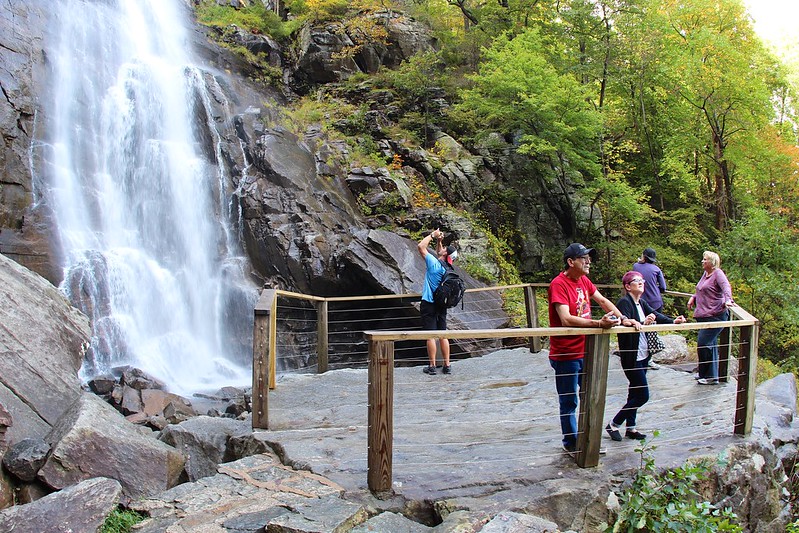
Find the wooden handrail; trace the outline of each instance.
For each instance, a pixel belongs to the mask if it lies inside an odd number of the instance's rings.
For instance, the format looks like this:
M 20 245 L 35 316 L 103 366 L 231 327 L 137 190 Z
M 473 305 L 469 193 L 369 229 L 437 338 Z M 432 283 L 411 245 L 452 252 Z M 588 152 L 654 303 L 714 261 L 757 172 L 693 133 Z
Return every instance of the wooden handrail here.
M 583 385 L 580 390 L 580 405 L 576 462 L 581 467 L 593 467 L 599 464 L 599 448 L 603 430 L 609 359 L 609 340 L 611 334 L 637 332 L 635 328 L 618 326 L 609 329 L 591 328 L 523 328 L 496 330 L 396 331 L 365 331 L 364 335 L 369 343 L 369 359 L 370 376 L 368 410 L 368 469 L 367 480 L 370 490 L 376 494 L 390 492 L 392 485 L 392 460 L 393 440 L 392 413 L 385 411 L 393 408 L 393 368 L 389 368 L 389 361 L 393 365 L 394 343 L 398 341 L 421 340 L 432 338 L 465 339 L 489 339 L 526 337 L 535 338 L 568 335 L 586 335 L 586 350 L 589 356 L 585 360 Z M 732 327 L 740 328 L 739 364 L 733 432 L 738 435 L 746 435 L 752 432 L 759 321 L 745 310 L 737 306 L 730 308 L 733 321 L 643 325 L 640 331 L 684 331 L 711 328 L 722 328 L 728 339 Z M 385 375 L 387 368 L 390 372 L 383 383 L 374 383 L 371 378 Z M 692 296 L 679 292 L 676 296 Z M 724 366 L 724 381 L 728 371 Z
M 596 335 L 626 333 L 634 333 L 639 331 L 632 327 L 617 326 L 606 330 L 599 328 L 573 328 L 565 327 L 531 328 L 487 329 L 461 330 L 426 330 L 390 331 L 380 330 L 364 331 L 365 337 L 369 340 L 383 341 L 388 340 L 394 341 L 423 340 L 431 338 L 468 339 L 478 338 L 485 339 L 496 339 L 520 337 L 545 337 L 571 335 Z M 695 330 L 711 328 L 735 327 L 756 325 L 759 321 L 755 320 L 744 320 L 724 321 L 708 323 L 656 324 L 641 327 L 641 331 L 674 331 Z
M 336 302 L 377 300 L 391 299 L 420 298 L 422 293 L 411 293 L 389 294 L 354 296 L 321 297 L 277 289 L 275 291 L 279 296 L 317 302 L 321 301 Z M 530 288 L 546 288 L 550 285 L 547 283 L 523 283 L 521 284 L 515 284 L 494 286 L 478 287 L 465 289 L 465 293 L 471 293 L 512 289 L 532 287 Z M 621 289 L 622 285 L 607 284 L 596 286 L 601 289 Z
M 618 326 L 609 329 L 591 328 L 538 328 L 537 289 L 548 288 L 549 283 L 527 283 L 466 289 L 466 293 L 524 288 L 527 328 L 430 331 L 389 331 L 381 330 L 363 331 L 369 345 L 368 470 L 368 486 L 375 493 L 391 491 L 393 432 L 393 375 L 394 343 L 398 341 L 426 340 L 430 338 L 465 339 L 480 339 L 529 338 L 531 351 L 541 351 L 541 337 L 572 335 L 587 335 L 586 344 L 592 355 L 586 361 L 586 377 L 579 404 L 587 406 L 581 412 L 577 460 L 578 466 L 589 467 L 598 465 L 606 389 L 609 338 L 611 334 L 636 333 L 635 328 Z M 416 299 L 422 296 L 417 293 L 341 297 L 320 297 L 276 289 L 263 291 L 254 309 L 255 319 L 253 346 L 253 428 L 268 429 L 267 391 L 275 384 L 277 297 L 285 297 L 314 302 L 318 317 L 317 334 L 323 338 L 318 345 L 319 370 L 327 369 L 327 341 L 328 303 L 376 300 Z M 754 408 L 754 391 L 759 321 L 742 307 L 730 307 L 731 319 L 723 322 L 698 322 L 678 324 L 655 324 L 641 327 L 641 331 L 686 331 L 710 328 L 723 328 L 721 341 L 729 354 L 731 328 L 740 328 L 739 372 L 734 425 L 734 434 L 745 435 L 751 432 Z M 690 293 L 666 290 L 665 295 L 690 298 Z M 719 368 L 720 379 L 727 380 L 726 360 Z M 622 285 L 596 285 L 601 289 L 622 289 Z

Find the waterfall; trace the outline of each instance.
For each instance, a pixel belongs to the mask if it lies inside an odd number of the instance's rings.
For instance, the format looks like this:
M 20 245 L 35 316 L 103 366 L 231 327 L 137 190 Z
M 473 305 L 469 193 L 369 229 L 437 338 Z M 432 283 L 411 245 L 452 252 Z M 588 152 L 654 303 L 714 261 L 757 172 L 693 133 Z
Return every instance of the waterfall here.
M 134 365 L 165 381 L 173 392 L 184 393 L 250 383 L 252 309 L 257 293 L 236 232 L 236 215 L 229 177 L 219 157 L 220 135 L 211 119 L 209 86 L 215 79 L 192 64 L 185 9 L 180 0 L 62 0 L 54 3 L 57 41 L 47 48 L 53 75 L 47 132 L 41 142 L 47 145 L 41 168 L 41 199 L 53 213 L 64 264 L 63 292 L 92 319 L 94 337 L 81 374 L 85 379 L 119 365 Z

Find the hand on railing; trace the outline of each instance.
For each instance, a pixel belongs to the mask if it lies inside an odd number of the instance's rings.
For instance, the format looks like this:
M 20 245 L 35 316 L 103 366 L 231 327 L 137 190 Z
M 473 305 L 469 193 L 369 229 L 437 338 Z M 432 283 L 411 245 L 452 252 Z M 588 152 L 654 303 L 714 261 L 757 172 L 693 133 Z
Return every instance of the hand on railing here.
M 599 322 L 600 327 L 604 329 L 608 329 L 612 327 L 620 324 L 620 319 L 613 312 L 609 312 L 603 316 Z

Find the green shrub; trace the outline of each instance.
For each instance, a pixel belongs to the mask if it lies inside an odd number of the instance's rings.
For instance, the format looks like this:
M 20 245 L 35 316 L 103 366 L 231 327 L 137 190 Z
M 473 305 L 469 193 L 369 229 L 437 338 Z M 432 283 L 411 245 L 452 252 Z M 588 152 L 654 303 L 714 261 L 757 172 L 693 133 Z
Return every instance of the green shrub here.
M 742 528 L 736 523 L 738 517 L 729 509 L 719 509 L 709 502 L 703 501 L 694 487 L 700 482 L 707 478 L 710 468 L 707 463 L 687 464 L 675 469 L 657 473 L 651 452 L 656 448 L 645 440 L 637 450 L 641 456 L 641 467 L 630 485 L 619 496 L 621 507 L 615 522 L 606 528 L 606 533 L 645 531 L 682 531 L 695 533 L 742 532 Z M 655 431 L 653 436 L 658 437 L 659 432 Z
M 283 22 L 277 14 L 265 8 L 262 2 L 253 2 L 249 5 L 237 9 L 230 6 L 220 6 L 213 0 L 204 0 L 197 5 L 195 10 L 198 22 L 209 27 L 225 28 L 231 25 L 235 25 L 251 33 L 270 35 L 274 39 L 282 40 L 288 37 L 301 26 L 302 20 L 295 20 Z
M 143 521 L 145 517 L 135 511 L 118 508 L 111 513 L 100 528 L 99 533 L 126 533 L 130 531 L 133 526 Z

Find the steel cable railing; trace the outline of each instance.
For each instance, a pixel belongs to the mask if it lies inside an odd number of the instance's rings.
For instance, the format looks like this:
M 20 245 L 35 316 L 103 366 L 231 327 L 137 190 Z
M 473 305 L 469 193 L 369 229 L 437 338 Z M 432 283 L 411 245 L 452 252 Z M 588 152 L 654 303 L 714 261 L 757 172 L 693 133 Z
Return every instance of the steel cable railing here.
M 289 336 L 279 343 L 273 340 L 270 350 L 275 357 L 278 351 L 302 352 L 303 365 L 291 369 L 291 373 L 332 368 L 368 367 L 367 386 L 369 398 L 362 404 L 345 403 L 337 408 L 363 408 L 368 414 L 369 485 L 372 490 L 381 490 L 391 475 L 380 468 L 380 455 L 396 446 L 399 456 L 430 444 L 413 440 L 412 435 L 431 434 L 424 424 L 434 427 L 435 422 L 421 419 L 415 424 L 400 423 L 387 432 L 382 428 L 382 438 L 397 438 L 397 444 L 376 440 L 374 428 L 382 422 L 380 410 L 391 404 L 394 409 L 436 410 L 444 416 L 467 411 L 475 402 L 481 409 L 496 409 L 503 414 L 490 423 L 499 427 L 514 426 L 520 430 L 511 436 L 490 439 L 480 435 L 469 421 L 448 420 L 448 424 L 462 435 L 456 439 L 448 437 L 437 445 L 466 450 L 466 454 L 486 455 L 481 448 L 556 444 L 560 441 L 557 401 L 553 374 L 540 380 L 551 381 L 551 395 L 544 399 L 531 394 L 516 400 L 525 404 L 537 404 L 535 416 L 506 413 L 503 395 L 459 395 L 452 387 L 466 388 L 500 386 L 510 378 L 479 377 L 467 380 L 446 376 L 450 384 L 445 409 L 437 397 L 414 398 L 403 395 L 404 382 L 383 379 L 396 367 L 428 364 L 424 340 L 429 336 L 445 336 L 456 342 L 472 338 L 495 347 L 478 348 L 481 353 L 494 350 L 498 341 L 505 347 L 532 346 L 532 340 L 558 334 L 586 334 L 589 352 L 582 375 L 587 400 L 580 402 L 577 460 L 581 466 L 588 466 L 597 456 L 605 420 L 591 420 L 598 400 L 608 413 L 622 407 L 630 390 L 622 369 L 608 358 L 608 332 L 583 329 L 537 327 L 541 321 L 545 326 L 548 320 L 537 312 L 544 304 L 539 284 L 499 289 L 504 293 L 518 292 L 507 300 L 521 301 L 520 293 L 524 293 L 525 310 L 496 306 L 499 300 L 480 293 L 473 295 L 471 303 L 481 302 L 490 313 L 505 312 L 506 324 L 529 325 L 502 330 L 471 328 L 483 324 L 480 310 L 466 310 L 452 314 L 462 329 L 443 332 L 426 332 L 420 329 L 413 295 L 404 295 L 391 305 L 385 304 L 389 297 L 369 297 L 324 299 L 273 290 L 269 308 L 261 307 L 261 314 L 269 317 L 271 329 L 261 341 L 254 339 L 254 353 L 273 337 Z M 736 379 L 745 381 L 737 387 L 733 413 L 736 434 L 751 431 L 751 392 L 746 384 L 753 383 L 753 363 L 756 359 L 757 321 L 741 309 L 730 321 L 711 325 L 724 328 L 727 336 L 719 341 L 720 371 L 739 362 Z M 715 411 L 706 416 L 680 415 L 690 404 L 700 404 L 719 390 L 732 395 L 733 387 L 696 388 L 695 398 L 686 398 L 684 394 L 669 398 L 658 393 L 650 378 L 650 401 L 640 410 L 644 420 L 649 409 L 668 409 L 675 413 L 660 429 L 659 446 L 701 440 L 708 423 L 720 424 L 719 412 Z M 708 324 L 694 324 L 646 326 L 646 330 L 665 332 L 675 330 L 690 336 Z M 264 407 L 253 415 L 253 427 L 269 427 Z M 268 367 L 261 358 L 259 366 L 254 365 L 254 399 L 257 383 L 264 387 L 264 380 L 255 378 Z M 608 447 L 608 453 L 627 451 L 637 443 L 630 441 Z M 538 431 L 526 434 L 523 430 L 529 424 L 545 425 L 549 431 L 545 435 Z M 322 348 L 337 357 L 332 364 L 322 358 Z M 296 359 L 298 353 L 289 353 L 272 362 Z M 510 459 L 495 457 L 493 461 L 524 461 L 523 456 Z M 632 332 L 632 328 L 614 328 L 614 332 Z M 551 454 L 537 454 L 529 460 L 538 460 Z M 287 304 L 290 299 L 300 299 L 301 305 Z M 400 468 L 415 464 L 403 459 Z M 730 355 L 731 351 L 738 351 L 738 359 Z M 460 456 L 459 464 L 470 459 Z M 559 450 L 550 457 L 561 457 Z

